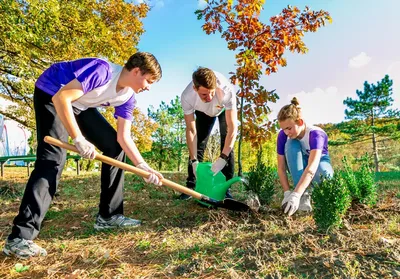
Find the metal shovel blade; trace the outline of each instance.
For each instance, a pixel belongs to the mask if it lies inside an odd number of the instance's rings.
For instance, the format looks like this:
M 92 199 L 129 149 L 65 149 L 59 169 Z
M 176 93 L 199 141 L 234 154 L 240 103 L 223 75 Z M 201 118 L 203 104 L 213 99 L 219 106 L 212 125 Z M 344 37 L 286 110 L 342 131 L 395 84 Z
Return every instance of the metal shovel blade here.
M 251 209 L 247 204 L 233 199 L 227 198 L 222 201 L 223 205 L 221 207 L 231 210 L 240 211 L 250 211 Z
M 227 198 L 221 201 L 215 200 L 208 197 L 199 200 L 203 203 L 208 205 L 212 207 L 218 207 L 223 208 L 234 211 L 250 211 L 251 209 L 247 204 L 230 198 Z

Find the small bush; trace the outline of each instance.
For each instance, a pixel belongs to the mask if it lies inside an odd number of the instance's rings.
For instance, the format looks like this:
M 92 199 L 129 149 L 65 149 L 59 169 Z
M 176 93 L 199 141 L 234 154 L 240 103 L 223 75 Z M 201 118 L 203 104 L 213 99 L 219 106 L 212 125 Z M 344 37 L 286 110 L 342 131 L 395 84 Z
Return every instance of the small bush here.
M 342 160 L 343 164 L 343 170 L 339 173 L 348 189 L 349 189 L 353 203 L 360 203 L 368 205 L 372 205 L 376 203 L 377 197 L 377 191 L 374 177 L 374 173 L 370 167 L 369 164 L 368 156 L 366 155 L 359 159 L 360 163 L 359 169 L 355 172 L 345 156 Z
M 340 175 L 334 174 L 333 178 L 329 179 L 323 179 L 319 185 L 314 188 L 312 197 L 314 208 L 313 214 L 315 222 L 319 231 L 325 232 L 329 230 L 333 230 L 340 227 L 342 223 L 342 219 L 350 205 L 351 201 L 350 192 Z
M 353 200 L 358 202 L 360 199 L 360 191 L 358 186 L 357 179 L 352 167 L 346 157 L 345 155 L 342 160 L 343 165 L 343 169 L 340 173 L 341 176 L 345 184 L 348 188 L 350 192 L 351 196 Z
M 266 165 L 262 160 L 262 151 L 259 151 L 257 155 L 257 163 L 249 169 L 251 170 L 247 175 L 248 184 L 246 186 L 246 190 L 251 191 L 258 195 L 261 204 L 266 204 L 266 205 L 270 204 L 273 198 L 275 191 L 275 186 L 277 178 L 276 170 L 271 167 Z
M 375 204 L 377 200 L 377 188 L 375 182 L 374 175 L 374 171 L 372 171 L 369 165 L 367 154 L 361 158 L 361 164 L 359 169 L 357 173 L 355 174 L 358 186 L 359 194 L 359 202 L 370 206 Z

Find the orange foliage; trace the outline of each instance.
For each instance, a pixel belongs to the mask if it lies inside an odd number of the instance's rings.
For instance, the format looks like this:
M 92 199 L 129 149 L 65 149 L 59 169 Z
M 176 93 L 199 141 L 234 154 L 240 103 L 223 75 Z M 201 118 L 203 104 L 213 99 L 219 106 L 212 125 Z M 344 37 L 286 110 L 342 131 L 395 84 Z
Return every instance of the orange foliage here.
M 139 109 L 135 108 L 133 112 L 133 118 L 131 130 L 132 137 L 140 152 L 146 152 L 151 150 L 152 142 L 151 135 L 154 133 L 158 126 L 157 123 L 155 123 L 148 117 Z M 107 108 L 105 111 L 101 111 L 103 115 L 112 126 L 116 129 L 116 120 L 114 116 L 114 108 Z
M 268 25 L 260 21 L 260 16 L 265 0 L 237 0 L 233 6 L 233 0 L 209 0 L 206 9 L 195 11 L 199 19 L 205 18 L 203 29 L 208 35 L 217 32 L 222 33 L 221 37 L 227 41 L 228 49 L 236 51 L 236 60 L 237 64 L 236 73 L 232 73 L 231 80 L 238 83 L 240 87 L 239 95 L 241 106 L 239 112 L 245 116 L 241 126 L 241 136 L 250 141 L 256 146 L 260 145 L 271 137 L 269 131 L 275 125 L 265 117 L 270 113 L 269 102 L 275 102 L 279 98 L 275 91 L 269 91 L 259 84 L 259 80 L 263 73 L 267 75 L 277 72 L 279 66 L 286 66 L 287 62 L 283 55 L 286 49 L 292 52 L 306 53 L 307 49 L 302 39 L 305 32 L 316 32 L 326 21 L 331 22 L 331 17 L 327 11 L 313 11 L 306 7 L 302 12 L 296 7 L 288 6 L 279 14 L 270 18 L 270 24 Z

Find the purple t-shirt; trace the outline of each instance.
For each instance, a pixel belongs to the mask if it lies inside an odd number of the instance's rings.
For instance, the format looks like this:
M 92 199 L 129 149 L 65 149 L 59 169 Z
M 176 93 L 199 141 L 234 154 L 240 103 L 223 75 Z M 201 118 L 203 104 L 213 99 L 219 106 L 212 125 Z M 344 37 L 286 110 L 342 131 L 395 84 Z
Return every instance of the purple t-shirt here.
M 71 104 L 79 109 L 84 110 L 90 107 L 111 106 L 115 106 L 115 117 L 121 117 L 130 121 L 133 119 L 132 113 L 136 103 L 133 90 L 128 87 L 116 93 L 116 86 L 122 67 L 98 58 L 85 58 L 81 59 L 56 63 L 49 67 L 38 79 L 35 85 L 36 87 L 53 96 L 64 86 L 74 79 L 77 79 L 82 85 L 84 95 L 80 98 Z
M 303 138 L 299 140 L 301 144 L 302 152 L 304 154 L 309 155 L 311 150 L 315 149 L 322 150 L 323 155 L 328 155 L 328 137 L 326 133 L 320 128 L 316 126 L 306 126 L 306 130 L 305 134 Z M 282 129 L 278 134 L 277 143 L 277 153 L 280 155 L 285 155 L 285 145 L 287 141 L 287 136 Z

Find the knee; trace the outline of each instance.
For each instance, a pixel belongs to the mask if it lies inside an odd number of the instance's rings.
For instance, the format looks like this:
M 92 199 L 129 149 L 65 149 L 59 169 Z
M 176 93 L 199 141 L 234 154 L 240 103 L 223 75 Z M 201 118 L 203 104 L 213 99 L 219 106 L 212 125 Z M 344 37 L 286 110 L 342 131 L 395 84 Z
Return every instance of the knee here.
M 109 142 L 109 144 L 104 148 L 103 152 L 106 156 L 114 158 L 117 157 L 123 153 L 122 147 L 120 145 L 117 141 L 111 141 L 113 142 Z
M 320 184 L 322 180 L 327 179 L 329 179 L 333 178 L 333 174 L 334 174 L 333 170 L 330 166 L 330 168 L 326 168 L 319 170 L 314 178 L 313 182 Z
M 35 169 L 40 170 L 44 170 L 47 172 L 53 172 L 53 171 L 57 173 L 59 170 L 63 168 L 66 161 L 66 158 L 59 158 L 61 159 L 56 161 L 54 160 L 49 160 L 37 159 L 35 162 Z
M 289 138 L 285 145 L 285 155 L 294 153 L 301 152 L 301 145 L 300 141 L 296 140 L 291 140 Z

